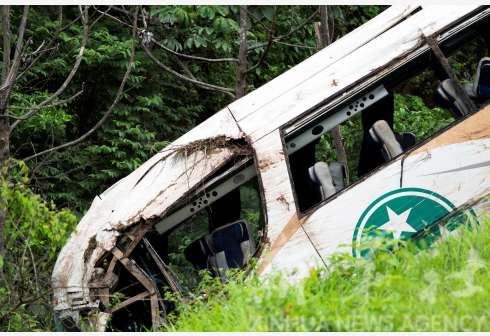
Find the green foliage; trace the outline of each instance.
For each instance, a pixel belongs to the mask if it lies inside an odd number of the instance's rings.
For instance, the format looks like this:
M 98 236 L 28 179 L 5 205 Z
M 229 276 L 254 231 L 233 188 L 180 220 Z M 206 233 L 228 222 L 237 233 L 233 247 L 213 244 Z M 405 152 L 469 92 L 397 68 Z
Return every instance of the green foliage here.
M 420 141 L 432 135 L 440 129 L 449 125 L 454 120 L 448 111 L 437 107 L 433 108 L 429 108 L 420 97 L 409 95 L 397 95 L 395 97 L 395 117 L 394 132 L 412 132 L 416 137 L 417 141 Z
M 179 316 L 173 316 L 168 331 L 464 331 L 488 331 L 490 327 L 487 317 L 487 305 L 490 286 L 490 274 L 488 266 L 490 262 L 490 221 L 484 221 L 479 227 L 471 229 L 462 228 L 458 235 L 439 242 L 431 249 L 421 250 L 414 244 L 407 243 L 392 251 L 378 252 L 369 259 L 357 259 L 347 254 L 336 255 L 330 260 L 328 270 L 322 267 L 311 270 L 307 278 L 296 283 L 289 283 L 283 274 L 273 274 L 263 279 L 252 277 L 247 279 L 242 275 L 234 277 L 226 285 L 216 284 L 206 290 L 213 294 L 197 297 L 189 304 L 179 306 Z
M 93 197 L 132 171 L 172 140 L 184 133 L 196 123 L 204 109 L 195 90 L 156 68 L 152 61 L 138 50 L 135 65 L 122 100 L 113 111 L 111 118 L 86 141 L 79 145 L 63 152 L 57 152 L 43 157 L 41 161 L 29 162 L 32 174 L 30 180 L 34 189 L 60 206 L 66 206 L 81 213 L 85 210 Z M 67 90 L 67 96 L 83 90 L 82 94 L 74 101 L 43 110 L 35 117 L 19 124 L 12 136 L 12 151 L 16 157 L 24 157 L 44 149 L 67 142 L 80 136 L 97 123 L 114 98 L 122 76 L 126 70 L 131 43 L 129 31 L 123 26 L 114 25 L 110 20 L 100 20 L 92 29 L 81 67 Z M 54 92 L 70 70 L 80 45 L 81 26 L 76 24 L 60 34 L 59 43 L 60 53 L 54 53 L 53 57 L 41 61 L 28 72 L 18 86 L 29 89 L 16 90 L 12 98 L 12 113 L 18 115 L 24 114 L 30 106 L 40 102 Z M 42 6 L 38 11 L 31 9 L 39 17 L 49 17 Z M 35 30 L 33 39 L 37 40 L 44 34 L 44 30 Z M 58 22 L 47 20 L 40 25 L 57 26 Z M 49 75 L 53 75 L 38 84 L 39 76 Z M 69 16 L 73 7 L 64 12 Z
M 25 331 L 48 330 L 53 329 L 51 302 L 51 290 L 50 281 L 52 268 L 59 252 L 77 223 L 77 217 L 68 209 L 57 210 L 53 203 L 49 204 L 43 201 L 40 196 L 33 193 L 25 184 L 27 180 L 27 170 L 25 164 L 18 161 L 13 174 L 18 182 L 13 183 L 5 180 L 0 181 L 0 206 L 7 210 L 7 214 L 3 237 L 6 253 L 0 261 L 0 329 L 4 331 Z
M 65 206 L 79 213 L 84 213 L 94 196 L 125 176 L 167 144 L 230 102 L 230 96 L 217 92 L 210 92 L 180 80 L 159 68 L 139 47 L 138 39 L 134 66 L 122 99 L 104 125 L 80 145 L 61 152 L 55 152 L 28 163 L 31 171 L 30 184 L 34 191 L 61 207 Z M 79 70 L 62 96 L 54 101 L 57 105 L 40 111 L 35 117 L 19 124 L 11 136 L 11 148 L 15 158 L 24 158 L 43 150 L 77 138 L 95 125 L 111 104 L 127 66 L 131 43 L 130 28 L 108 17 L 101 17 L 91 29 L 85 53 Z M 17 83 L 11 99 L 9 113 L 19 116 L 27 112 L 29 107 L 41 102 L 57 90 L 71 69 L 81 44 L 82 27 L 77 6 L 63 6 L 63 20 L 59 22 L 58 7 L 39 6 L 30 8 L 26 37 L 33 42 L 26 44 L 27 61 L 31 60 L 42 41 L 49 41 L 58 28 L 66 27 L 55 40 L 51 50 L 33 66 L 25 70 Z M 170 49 L 183 53 L 211 58 L 237 58 L 239 46 L 239 7 L 233 5 L 203 6 L 147 6 L 148 30 L 153 33 L 155 39 Z M 317 6 L 248 6 L 250 26 L 247 36 L 249 46 L 253 48 L 247 58 L 250 67 L 262 58 L 274 18 L 276 36 L 287 35 L 286 44 L 274 42 L 263 63 L 247 75 L 248 91 L 255 89 L 313 54 L 316 50 L 315 33 L 311 22 L 290 33 L 294 28 L 299 26 L 316 10 Z M 183 74 L 190 72 L 200 80 L 233 89 L 236 79 L 236 62 L 209 63 L 178 58 L 153 45 L 152 51 L 159 60 Z M 335 22 L 336 36 L 341 36 L 380 11 L 381 7 L 359 6 L 332 6 L 330 13 Z M 112 9 L 109 13 L 121 21 L 129 22 L 127 15 Z M 13 9 L 13 24 L 21 18 L 21 7 Z M 62 104 L 59 101 L 83 91 L 76 99 Z M 98 17 L 98 13 L 94 12 L 92 18 Z
M 449 57 L 448 60 L 451 66 L 454 71 L 456 76 L 461 83 L 473 83 L 476 68 L 479 62 L 482 57 L 488 56 L 488 52 L 486 44 L 482 37 L 478 37 L 466 44 L 460 48 Z
M 17 130 L 20 134 L 19 135 L 24 136 L 32 142 L 42 142 L 45 140 L 42 138 L 49 134 L 53 137 L 65 137 L 67 125 L 72 121 L 73 116 L 66 111 L 66 104 L 62 104 L 44 109 L 43 112 L 36 115 L 24 122 L 22 122 Z M 20 116 L 26 113 L 29 109 L 29 108 L 38 104 L 49 97 L 50 93 L 46 91 L 38 91 L 33 93 L 25 94 L 18 92 L 14 92 L 12 95 L 12 104 L 10 108 L 14 115 Z

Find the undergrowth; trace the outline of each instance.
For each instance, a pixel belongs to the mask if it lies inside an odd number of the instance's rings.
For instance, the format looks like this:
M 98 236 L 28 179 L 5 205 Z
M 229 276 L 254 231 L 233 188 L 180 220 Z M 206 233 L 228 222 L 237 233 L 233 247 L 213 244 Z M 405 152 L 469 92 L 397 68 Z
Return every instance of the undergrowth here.
M 392 251 L 377 252 L 369 259 L 356 259 L 346 254 L 337 255 L 330 260 L 329 268 L 312 269 L 308 277 L 296 283 L 288 282 L 284 274 L 276 273 L 263 279 L 236 276 L 225 285 L 209 280 L 205 291 L 190 304 L 180 305 L 175 315 L 171 316 L 171 323 L 166 329 L 170 331 L 486 331 L 490 330 L 488 303 L 490 299 L 490 221 L 485 220 L 475 229 L 460 229 L 457 235 L 438 242 L 432 248 L 422 250 L 410 242 Z
M 27 186 L 27 166 L 21 161 L 15 161 L 11 172 L 12 180 L 0 179 L 0 209 L 8 209 L 3 234 L 0 239 L 4 239 L 5 249 L 0 257 L 0 331 L 40 331 L 53 330 L 51 278 L 52 268 L 59 252 L 77 223 L 77 217 L 68 209 L 57 209 L 53 203 L 47 203 Z

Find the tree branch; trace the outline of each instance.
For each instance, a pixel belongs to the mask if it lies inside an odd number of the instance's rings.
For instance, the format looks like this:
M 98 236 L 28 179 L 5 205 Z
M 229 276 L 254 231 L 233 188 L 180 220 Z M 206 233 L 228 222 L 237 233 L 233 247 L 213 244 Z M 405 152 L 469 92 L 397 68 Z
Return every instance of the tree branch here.
M 1 97 L 0 102 L 0 110 L 5 110 L 6 105 L 10 94 L 11 89 L 15 80 L 16 76 L 21 60 L 22 52 L 24 41 L 24 35 L 27 22 L 27 19 L 29 8 L 27 4 L 24 8 L 23 13 L 19 27 L 17 37 L 17 41 L 13 60 L 11 64 L 12 64 L 0 89 L 0 93 Z
M 251 72 L 263 64 L 264 61 L 270 50 L 273 43 L 273 38 L 275 34 L 276 30 L 277 16 L 277 6 L 274 6 L 274 12 L 271 29 L 268 32 L 269 39 L 265 49 L 261 56 L 261 57 L 258 62 L 247 70 L 247 73 Z
M 130 17 L 130 15 L 129 11 L 126 10 L 118 7 L 117 6 L 113 6 L 113 8 L 111 8 L 121 13 L 125 14 L 125 15 Z
M 253 12 L 247 9 L 247 13 L 251 20 L 250 20 L 252 24 L 258 23 L 259 24 L 268 32 L 270 32 L 273 30 L 265 24 L 261 22 L 261 19 L 257 18 L 257 16 L 253 14 Z M 266 19 L 268 20 L 267 17 Z M 275 5 L 274 7 L 276 7 Z
M 198 61 L 213 62 L 238 62 L 238 59 L 232 58 L 208 58 L 199 56 L 195 56 L 181 53 L 175 51 L 167 47 L 160 43 L 152 37 L 150 38 L 151 42 L 158 46 L 167 52 L 179 57 Z M 142 8 L 141 11 L 141 15 L 145 31 L 147 28 L 147 24 L 145 16 L 144 8 Z
M 205 89 L 215 91 L 223 92 L 233 97 L 234 97 L 233 93 L 233 89 L 228 88 L 215 85 L 203 82 L 199 80 L 187 77 L 176 71 L 167 66 L 159 61 L 151 52 L 146 45 L 142 45 L 143 48 L 147 55 L 160 67 L 166 71 L 183 80 L 199 86 Z
M 281 44 L 286 46 L 299 48 L 310 49 L 315 49 L 315 47 L 311 47 L 311 46 L 297 44 L 289 43 L 281 41 L 275 41 L 275 43 Z
M 333 35 L 329 28 L 329 20 L 328 5 L 320 5 L 319 8 L 320 18 L 320 22 L 315 23 L 315 26 L 314 26 L 316 34 L 318 51 L 331 44 L 333 40 Z M 331 131 L 334 146 L 337 160 L 344 166 L 346 175 L 346 183 L 348 184 L 350 179 L 348 166 L 347 157 L 340 127 L 340 125 L 336 125 Z
M 199 61 L 212 62 L 238 62 L 238 59 L 234 58 L 216 58 L 216 59 L 190 55 L 177 52 L 168 48 L 162 44 L 157 41 L 156 41 L 152 36 L 151 41 L 158 46 L 168 52 L 172 54 L 183 58 L 195 60 Z
M 246 91 L 247 63 L 247 43 L 248 21 L 248 14 L 246 5 L 241 5 L 240 7 L 239 22 L 240 20 L 239 40 L 240 44 L 238 57 L 239 61 L 237 72 L 237 76 L 235 94 L 236 98 L 240 98 L 244 96 Z
M 319 10 L 317 9 L 304 21 L 300 24 L 294 28 L 293 28 L 287 33 L 278 37 L 277 38 L 277 39 L 281 39 L 289 37 L 297 31 L 301 29 L 311 22 L 318 14 Z
M 80 8 L 82 24 L 83 24 L 83 35 L 81 43 L 79 52 L 77 56 L 73 67 L 63 83 L 54 94 L 49 97 L 39 104 L 31 108 L 26 114 L 19 118 L 12 124 L 11 129 L 12 130 L 23 120 L 27 119 L 31 117 L 37 113 L 45 106 L 49 104 L 60 95 L 64 92 L 75 75 L 78 70 L 82 60 L 85 50 L 86 45 L 88 40 L 89 33 L 88 16 L 88 8 L 86 5 L 83 10 Z
M 191 78 L 195 80 L 197 80 L 196 78 L 187 65 L 177 57 L 175 57 L 175 61 L 179 64 L 183 71 Z
M 131 53 L 127 68 L 115 97 L 112 103 L 108 109 L 104 114 L 100 120 L 88 131 L 84 134 L 78 138 L 74 140 L 58 146 L 45 150 L 25 158 L 24 161 L 28 161 L 51 152 L 67 148 L 74 145 L 78 144 L 83 141 L 96 131 L 108 119 L 116 105 L 118 104 L 123 94 L 126 83 L 134 66 L 135 51 L 135 47 L 137 32 L 137 26 L 138 8 L 136 8 L 133 23 L 132 36 Z
M 95 24 L 103 17 L 112 9 L 112 6 L 108 6 L 108 7 L 106 11 L 101 13 L 91 24 L 90 27 L 91 30 Z M 94 7 L 95 9 L 95 6 Z
M 143 6 L 144 5 L 140 5 L 140 14 L 141 16 L 144 29 L 147 30 L 148 28 L 147 22 L 146 19 L 146 13 Z
M 43 105 L 40 109 L 43 109 L 50 108 L 66 104 L 71 102 L 74 100 L 83 93 L 83 89 L 78 92 L 72 96 L 66 99 L 62 100 L 60 100 L 52 104 L 47 105 Z M 21 116 L 19 116 L 8 114 L 4 114 L 6 115 L 0 115 L 0 117 L 8 117 L 13 119 L 22 120 L 28 119 L 30 116 L 25 115 Z M 32 107 L 26 107 L 11 105 L 13 106 L 9 106 L 10 109 L 32 109 Z
M 112 15 L 107 12 L 103 12 L 97 8 L 95 6 L 94 8 L 95 10 L 103 15 L 108 17 L 128 27 L 132 28 L 132 25 L 129 24 Z M 138 28 L 137 28 L 138 31 L 142 30 Z
M 290 36 L 296 32 L 304 27 L 314 19 L 317 14 L 318 14 L 319 10 L 317 8 L 314 13 L 310 15 L 307 19 L 294 28 L 291 29 L 288 33 L 278 36 L 274 37 L 273 40 L 274 43 L 280 43 L 280 39 L 281 40 Z M 250 47 L 246 50 L 249 52 L 258 48 L 264 47 L 269 43 L 267 42 L 263 43 L 261 43 Z M 283 44 L 293 46 L 298 46 L 296 45 L 288 44 L 286 43 L 281 43 Z M 304 47 L 306 46 L 301 46 Z
M 49 43 L 43 50 L 41 50 L 36 58 L 30 62 L 28 66 L 17 76 L 17 80 L 21 78 L 28 70 L 32 68 L 47 51 L 55 49 L 57 47 L 53 47 L 54 42 L 56 41 L 59 36 L 59 34 L 77 22 L 81 17 L 81 15 L 74 19 L 64 26 L 63 25 L 63 13 L 62 6 L 58 6 L 60 7 L 59 14 L 59 28 L 53 33 Z

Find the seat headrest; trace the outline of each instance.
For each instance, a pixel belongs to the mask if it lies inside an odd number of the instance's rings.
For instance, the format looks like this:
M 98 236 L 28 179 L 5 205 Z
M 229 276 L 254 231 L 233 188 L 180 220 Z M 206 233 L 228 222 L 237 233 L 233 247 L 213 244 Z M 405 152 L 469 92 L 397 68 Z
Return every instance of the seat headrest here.
M 343 189 L 344 189 L 346 182 L 345 183 L 347 174 L 345 165 L 339 162 L 335 161 L 329 163 L 329 167 L 330 173 L 332 177 L 333 184 L 337 193 L 339 191 Z
M 377 120 L 370 129 L 369 133 L 373 140 L 381 145 L 383 155 L 386 161 L 389 161 L 403 152 L 402 146 L 400 144 L 397 140 L 393 131 L 385 120 Z
M 320 186 L 321 196 L 322 194 L 322 200 L 324 200 L 337 192 L 334 186 L 333 180 L 330 169 L 327 163 L 319 161 L 321 162 L 316 162 L 314 166 L 310 167 L 308 171 L 310 177 L 313 182 Z

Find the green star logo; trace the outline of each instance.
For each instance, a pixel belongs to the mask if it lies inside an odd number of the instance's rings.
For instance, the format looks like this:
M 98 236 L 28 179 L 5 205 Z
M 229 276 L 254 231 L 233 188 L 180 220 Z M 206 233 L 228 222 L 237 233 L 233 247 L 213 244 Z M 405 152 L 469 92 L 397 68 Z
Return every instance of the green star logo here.
M 358 220 L 353 237 L 353 245 L 352 252 L 354 256 L 367 256 L 370 250 L 369 242 L 378 237 L 386 238 L 387 243 L 392 243 L 412 237 L 421 231 L 425 231 L 428 244 L 445 234 L 453 230 L 466 220 L 466 213 L 443 226 L 439 225 L 431 225 L 456 209 L 452 203 L 441 195 L 429 190 L 418 188 L 401 188 L 382 195 L 369 205 Z

